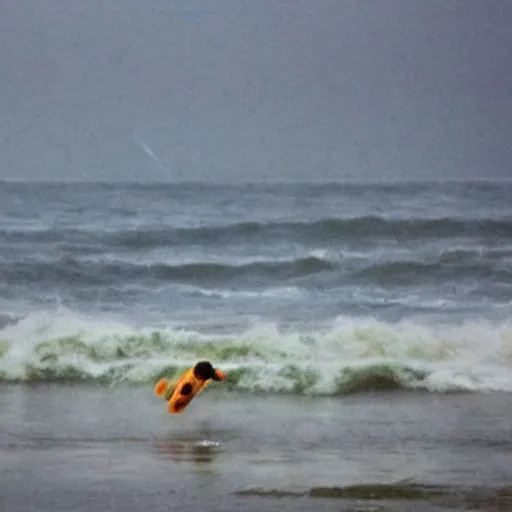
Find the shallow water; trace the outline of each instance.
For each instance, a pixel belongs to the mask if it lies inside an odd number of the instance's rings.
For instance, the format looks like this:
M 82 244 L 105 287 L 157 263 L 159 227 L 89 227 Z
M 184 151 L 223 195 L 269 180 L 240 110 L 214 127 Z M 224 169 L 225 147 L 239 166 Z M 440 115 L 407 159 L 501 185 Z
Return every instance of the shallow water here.
M 512 396 L 503 393 L 438 395 L 425 393 L 380 393 L 341 398 L 264 396 L 209 390 L 194 400 L 182 416 L 167 415 L 165 403 L 152 394 L 152 389 L 113 389 L 89 386 L 36 386 L 13 385 L 0 387 L 0 463 L 3 510 L 29 511 L 100 510 L 139 510 L 150 505 L 158 510 L 202 506 L 208 503 L 220 510 L 285 509 L 338 509 L 379 504 L 386 510 L 491 510 L 506 506 L 512 479 Z

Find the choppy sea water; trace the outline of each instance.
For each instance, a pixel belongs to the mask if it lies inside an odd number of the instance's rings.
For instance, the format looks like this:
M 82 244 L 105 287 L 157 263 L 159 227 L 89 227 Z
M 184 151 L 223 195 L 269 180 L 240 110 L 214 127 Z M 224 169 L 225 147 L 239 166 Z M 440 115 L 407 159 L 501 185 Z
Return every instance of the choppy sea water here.
M 382 185 L 301 184 L 235 185 L 180 184 L 111 184 L 5 183 L 0 183 L 0 378 L 4 381 L 96 381 L 113 385 L 153 383 L 162 374 L 174 375 L 200 358 L 209 358 L 228 373 L 227 389 L 313 395 L 340 395 L 376 389 L 419 389 L 431 391 L 512 391 L 512 183 L 446 183 Z

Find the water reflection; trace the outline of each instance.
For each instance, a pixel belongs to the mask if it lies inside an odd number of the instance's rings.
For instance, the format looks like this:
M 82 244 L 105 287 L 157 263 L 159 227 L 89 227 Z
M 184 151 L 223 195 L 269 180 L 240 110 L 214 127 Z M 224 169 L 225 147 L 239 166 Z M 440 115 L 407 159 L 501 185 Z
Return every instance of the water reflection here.
M 204 425 L 185 431 L 171 431 L 164 436 L 154 439 L 153 444 L 153 448 L 158 454 L 171 459 L 176 462 L 181 463 L 192 462 L 197 469 L 203 471 L 213 471 L 214 461 L 224 452 L 223 445 L 223 439 L 230 434 L 222 429 L 220 429 Z
M 162 455 L 167 456 L 176 461 L 180 462 L 187 461 L 191 461 L 200 466 L 203 465 L 211 464 L 221 451 L 220 443 L 206 439 L 199 440 L 183 439 L 179 439 L 175 437 L 154 440 L 154 448 L 156 452 Z

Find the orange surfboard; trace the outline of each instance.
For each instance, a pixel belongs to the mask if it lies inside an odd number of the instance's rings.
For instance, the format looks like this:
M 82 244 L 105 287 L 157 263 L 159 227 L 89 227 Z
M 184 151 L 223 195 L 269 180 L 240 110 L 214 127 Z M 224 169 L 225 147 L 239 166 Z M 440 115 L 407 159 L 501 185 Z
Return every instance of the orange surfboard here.
M 219 381 L 225 380 L 225 374 L 212 366 L 210 362 L 206 361 L 199 361 L 196 365 L 185 372 L 180 379 L 176 382 L 163 378 L 159 380 L 155 386 L 154 391 L 156 395 L 163 398 L 168 401 L 168 412 L 172 414 L 178 414 L 183 412 L 192 399 L 196 396 L 208 385 L 214 380 Z

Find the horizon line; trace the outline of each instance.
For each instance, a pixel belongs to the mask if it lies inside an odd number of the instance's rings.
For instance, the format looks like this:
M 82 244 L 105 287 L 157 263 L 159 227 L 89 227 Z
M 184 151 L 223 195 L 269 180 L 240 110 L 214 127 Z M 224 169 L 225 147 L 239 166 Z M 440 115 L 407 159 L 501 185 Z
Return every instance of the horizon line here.
M 382 186 L 415 184 L 422 185 L 430 184 L 497 183 L 504 183 L 512 182 L 512 178 L 505 177 L 501 178 L 487 178 L 453 179 L 409 179 L 387 180 L 323 180 L 319 181 L 303 180 L 250 180 L 230 181 L 214 180 L 210 181 L 204 180 L 164 180 L 152 179 L 144 181 L 134 179 L 130 180 L 100 179 L 102 180 L 74 179 L 30 179 L 8 178 L 0 178 L 0 183 L 11 184 L 65 184 L 110 185 L 182 185 L 238 186 L 281 185 L 318 186 L 347 185 L 384 185 Z

